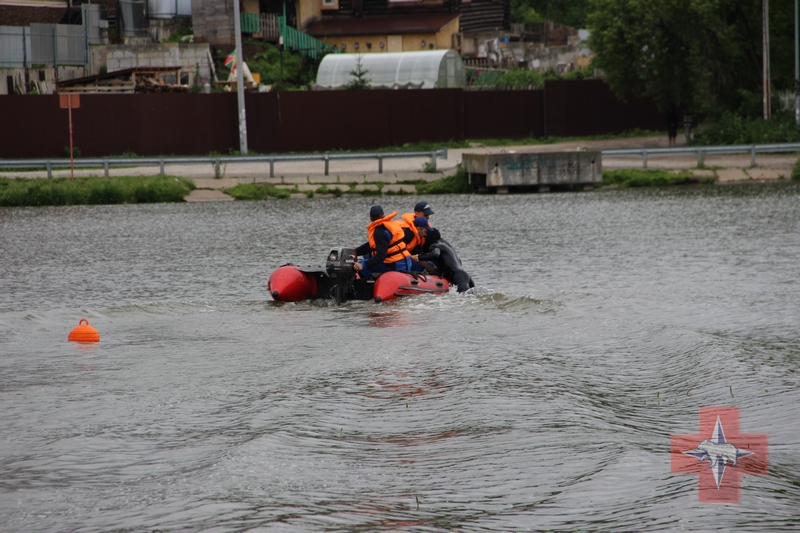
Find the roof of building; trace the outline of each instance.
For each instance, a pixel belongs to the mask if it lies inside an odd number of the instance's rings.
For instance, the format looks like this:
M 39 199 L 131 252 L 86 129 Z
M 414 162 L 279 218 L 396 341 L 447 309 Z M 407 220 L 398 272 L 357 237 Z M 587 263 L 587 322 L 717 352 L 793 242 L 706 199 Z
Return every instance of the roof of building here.
M 424 13 L 418 14 L 366 17 L 361 18 L 345 17 L 338 17 L 324 18 L 308 27 L 305 32 L 315 37 L 386 34 L 436 33 L 458 18 L 460 14 L 446 13 Z
M 41 2 L 43 3 L 11 4 L 3 3 L 0 7 L 0 24 L 7 26 L 28 26 L 33 23 L 51 23 L 53 24 L 61 22 L 68 10 L 67 2 L 62 2 L 59 6 L 54 2 Z

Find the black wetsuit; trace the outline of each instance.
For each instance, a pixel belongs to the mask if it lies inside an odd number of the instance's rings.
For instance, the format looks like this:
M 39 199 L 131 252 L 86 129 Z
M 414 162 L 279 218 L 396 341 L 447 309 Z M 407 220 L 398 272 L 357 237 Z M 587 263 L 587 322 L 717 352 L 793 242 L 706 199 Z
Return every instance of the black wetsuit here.
M 404 235 L 403 242 L 407 245 L 413 240 L 414 236 L 413 232 L 407 228 L 403 228 Z M 418 246 L 412 250 L 410 249 L 408 250 L 410 254 L 414 255 L 422 252 L 421 248 L 422 247 Z
M 427 252 L 419 255 L 419 261 L 431 261 L 442 274 L 445 279 L 457 285 L 459 293 L 467 291 L 469 288 L 474 287 L 474 283 L 470 275 L 463 269 L 462 264 L 454 248 L 441 237 L 438 231 L 435 229 L 427 234 L 425 246 Z

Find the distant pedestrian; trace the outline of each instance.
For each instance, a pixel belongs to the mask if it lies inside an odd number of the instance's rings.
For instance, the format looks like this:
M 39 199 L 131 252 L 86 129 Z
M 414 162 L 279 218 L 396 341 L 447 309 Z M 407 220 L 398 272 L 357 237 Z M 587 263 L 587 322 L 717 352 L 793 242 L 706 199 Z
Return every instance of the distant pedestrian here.
M 674 146 L 676 145 L 678 126 L 679 128 L 679 120 L 678 113 L 674 105 L 670 105 L 666 117 L 666 122 L 670 147 Z

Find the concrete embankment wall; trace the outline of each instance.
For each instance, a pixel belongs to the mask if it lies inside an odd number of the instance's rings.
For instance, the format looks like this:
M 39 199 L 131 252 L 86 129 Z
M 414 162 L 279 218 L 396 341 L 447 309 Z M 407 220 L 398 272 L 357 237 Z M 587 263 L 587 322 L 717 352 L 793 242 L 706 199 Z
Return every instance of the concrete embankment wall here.
M 551 81 L 541 90 L 500 91 L 466 91 L 459 89 L 254 93 L 246 95 L 248 139 L 249 149 L 261 153 L 339 150 L 366 150 L 418 142 L 440 142 L 465 139 L 589 135 L 615 133 L 633 129 L 660 129 L 665 121 L 652 102 L 632 99 L 622 103 L 601 80 Z M 128 151 L 140 155 L 197 155 L 215 152 L 226 154 L 239 148 L 236 95 L 232 93 L 198 94 L 81 95 L 81 108 L 73 110 L 74 141 L 83 156 L 118 155 Z M 67 111 L 59 108 L 58 95 L 24 96 L 0 96 L 0 121 L 6 134 L 0 146 L 1 158 L 63 157 L 69 142 Z

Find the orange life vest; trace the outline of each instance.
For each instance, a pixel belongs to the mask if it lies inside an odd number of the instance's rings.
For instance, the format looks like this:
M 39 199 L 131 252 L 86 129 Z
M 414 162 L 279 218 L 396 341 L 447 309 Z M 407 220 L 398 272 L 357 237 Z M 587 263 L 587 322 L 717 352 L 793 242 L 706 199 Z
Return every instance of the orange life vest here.
M 413 236 L 412 240 L 406 244 L 407 250 L 412 251 L 419 246 L 423 246 L 425 242 L 425 239 L 419 235 L 418 228 L 414 225 L 415 213 L 407 213 L 402 215 L 402 221 L 398 222 L 402 229 L 408 229 L 412 232 Z
M 404 233 L 399 223 L 391 220 L 398 214 L 395 212 L 371 222 L 367 227 L 369 244 L 372 253 L 376 253 L 376 244 L 374 238 L 374 232 L 377 227 L 382 225 L 389 231 L 391 235 L 386 257 L 383 263 L 394 263 L 402 259 L 410 256 L 403 241 Z

